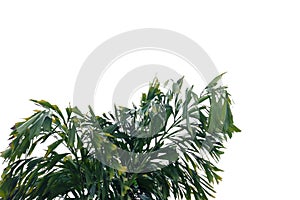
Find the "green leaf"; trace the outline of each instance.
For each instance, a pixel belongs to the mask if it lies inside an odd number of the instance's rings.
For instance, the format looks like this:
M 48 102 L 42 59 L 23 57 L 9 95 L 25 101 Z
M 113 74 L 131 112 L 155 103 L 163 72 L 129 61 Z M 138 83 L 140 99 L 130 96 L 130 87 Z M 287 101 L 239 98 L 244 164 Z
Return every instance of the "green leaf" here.
M 31 126 L 39 117 L 40 119 L 40 116 L 44 113 L 40 112 L 38 112 L 36 113 L 30 117 L 26 119 L 26 121 L 16 128 L 17 132 L 21 134 L 23 134 L 29 126 Z
M 84 117 L 84 114 L 80 111 L 78 107 L 74 107 L 72 108 L 72 112 L 73 112 L 81 117 Z
M 74 124 L 73 124 L 71 129 L 69 130 L 68 135 L 68 144 L 70 147 L 74 147 L 76 132 L 76 128 Z
M 6 151 L 1 152 L 1 157 L 3 157 L 5 159 L 9 158 L 11 156 L 12 150 L 13 149 L 9 148 L 5 150 Z
M 44 157 L 46 157 L 50 154 L 54 152 L 53 151 L 64 141 L 61 139 L 57 141 L 56 141 L 50 145 L 49 144 L 48 149 Z
M 208 85 L 206 88 L 212 88 L 216 86 L 217 86 L 217 85 L 220 81 L 223 76 L 223 75 L 227 72 L 223 73 L 214 78 Z
M 51 132 L 52 119 L 51 118 L 47 116 L 48 117 L 45 117 L 43 124 L 43 126 L 44 130 L 49 132 L 50 130 Z

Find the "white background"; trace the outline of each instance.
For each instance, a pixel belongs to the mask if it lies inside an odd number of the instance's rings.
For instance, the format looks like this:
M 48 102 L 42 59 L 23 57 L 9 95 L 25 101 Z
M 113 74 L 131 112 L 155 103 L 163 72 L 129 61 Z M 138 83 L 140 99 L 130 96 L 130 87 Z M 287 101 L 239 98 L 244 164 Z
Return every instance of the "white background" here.
M 23 117 L 27 117 L 36 108 L 28 99 L 45 99 L 65 108 L 72 99 L 75 80 L 81 66 L 88 55 L 106 39 L 123 32 L 139 28 L 165 28 L 184 34 L 198 43 L 210 56 L 220 72 L 227 71 L 224 81 L 229 87 L 235 103 L 233 110 L 236 124 L 244 131 L 236 135 L 228 144 L 220 165 L 225 171 L 222 175 L 223 181 L 216 187 L 218 200 L 287 199 L 298 199 L 300 171 L 299 154 L 299 118 L 299 101 L 300 33 L 300 5 L 295 1 L 228 1 L 177 1 L 173 0 L 129 1 L 108 1 L 104 2 L 92 1 L 73 1 L 5 1 L 0 2 L 0 86 L 1 90 L 0 107 L 0 150 L 4 150 L 8 144 L 7 140 L 12 125 Z M 5 167 L 0 163 L 0 172 Z

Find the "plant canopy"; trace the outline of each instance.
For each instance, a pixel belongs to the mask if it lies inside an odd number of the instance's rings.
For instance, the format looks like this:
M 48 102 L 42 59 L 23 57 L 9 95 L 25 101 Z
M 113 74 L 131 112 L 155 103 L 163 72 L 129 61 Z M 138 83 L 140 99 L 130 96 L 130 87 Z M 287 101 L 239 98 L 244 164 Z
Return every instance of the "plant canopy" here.
M 131 108 L 116 106 L 113 113 L 107 113 L 97 116 L 91 107 L 87 113 L 83 113 L 76 107 L 70 106 L 63 110 L 57 106 L 43 100 L 31 100 L 41 108 L 34 111 L 33 115 L 14 125 L 10 134 L 10 146 L 0 154 L 7 165 L 1 176 L 0 185 L 0 197 L 5 200 L 18 200 L 73 199 L 156 200 L 165 200 L 171 197 L 178 199 L 187 199 L 206 200 L 214 195 L 213 185 L 221 180 L 220 174 L 221 170 L 216 165 L 224 149 L 224 142 L 232 137 L 233 133 L 240 131 L 234 124 L 230 107 L 231 99 L 226 87 L 219 84 L 222 74 L 211 81 L 201 94 L 195 94 L 193 87 L 182 89 L 183 78 L 176 81 L 170 81 L 165 84 L 169 88 L 164 93 L 161 85 L 156 78 L 150 83 L 148 93 L 143 93 L 139 106 L 133 105 Z M 41 152 L 41 145 L 46 145 L 45 152 Z

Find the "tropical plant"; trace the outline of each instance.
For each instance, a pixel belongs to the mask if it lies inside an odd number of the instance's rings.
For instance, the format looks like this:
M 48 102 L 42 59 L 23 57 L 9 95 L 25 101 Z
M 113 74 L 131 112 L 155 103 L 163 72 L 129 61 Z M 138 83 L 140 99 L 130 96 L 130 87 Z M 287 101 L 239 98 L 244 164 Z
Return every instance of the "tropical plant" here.
M 23 121 L 15 124 L 10 135 L 10 145 L 1 155 L 5 160 L 7 166 L 3 172 L 0 183 L 0 197 L 5 200 L 36 199 L 106 199 L 125 200 L 132 199 L 151 200 L 165 200 L 172 196 L 177 199 L 188 199 L 205 200 L 214 194 L 213 184 L 222 180 L 219 174 L 222 170 L 215 166 L 224 150 L 224 141 L 232 137 L 232 133 L 241 131 L 234 125 L 230 108 L 231 100 L 226 87 L 219 85 L 220 75 L 207 86 L 200 95 L 193 92 L 193 87 L 189 88 L 182 92 L 183 79 L 168 82 L 169 88 L 166 92 L 162 91 L 159 81 L 155 79 L 150 84 L 148 92 L 143 94 L 139 106 L 133 105 L 132 108 L 116 107 L 114 113 L 107 113 L 100 116 L 95 115 L 91 107 L 88 113 L 83 113 L 76 107 L 67 107 L 64 112 L 55 105 L 43 100 L 31 100 L 42 108 Z M 48 144 L 44 154 L 39 155 L 42 144 Z M 126 153 L 132 156 L 124 156 Z

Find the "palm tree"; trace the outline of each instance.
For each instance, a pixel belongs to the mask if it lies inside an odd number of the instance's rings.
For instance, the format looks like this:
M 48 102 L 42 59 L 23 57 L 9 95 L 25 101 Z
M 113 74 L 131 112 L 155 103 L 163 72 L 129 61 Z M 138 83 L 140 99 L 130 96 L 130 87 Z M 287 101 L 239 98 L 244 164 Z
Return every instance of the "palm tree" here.
M 36 199 L 106 199 L 125 200 L 132 199 L 151 200 L 165 200 L 172 196 L 177 199 L 184 198 L 188 199 L 205 200 L 214 194 L 213 183 L 219 183 L 221 170 L 216 165 L 224 148 L 224 143 L 235 132 L 241 131 L 234 125 L 230 108 L 231 100 L 226 87 L 218 85 L 221 75 L 213 80 L 203 91 L 200 95 L 195 94 L 192 87 L 182 92 L 183 79 L 168 82 L 169 88 L 166 92 L 162 92 L 160 84 L 157 79 L 150 83 L 148 93 L 143 94 L 139 107 L 134 104 L 132 108 L 116 107 L 114 113 L 107 113 L 100 116 L 95 115 L 92 109 L 87 113 L 83 113 L 76 107 L 67 107 L 64 111 L 46 101 L 31 100 L 42 108 L 23 121 L 15 124 L 10 135 L 10 145 L 1 155 L 5 160 L 7 166 L 4 171 L 0 183 L 0 197 L 5 200 Z M 50 142 L 42 156 L 36 156 L 34 152 L 40 152 L 40 146 Z

